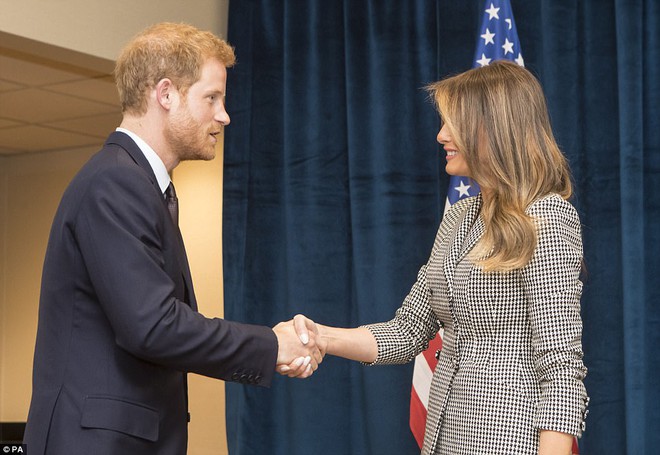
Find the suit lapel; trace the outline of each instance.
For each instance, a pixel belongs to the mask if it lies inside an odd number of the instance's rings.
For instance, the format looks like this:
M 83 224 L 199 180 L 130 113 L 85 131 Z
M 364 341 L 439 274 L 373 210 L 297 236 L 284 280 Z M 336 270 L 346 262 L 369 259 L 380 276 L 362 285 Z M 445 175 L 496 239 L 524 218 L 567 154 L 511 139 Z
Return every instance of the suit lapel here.
M 121 132 L 116 131 L 111 133 L 106 141 L 106 145 L 114 144 L 119 146 L 127 152 L 131 157 L 147 174 L 150 180 L 159 194 L 162 194 L 155 175 L 151 166 L 146 158 L 135 142 L 126 134 Z
M 177 226 L 176 229 L 180 247 L 178 250 L 178 256 L 182 271 L 186 288 L 186 293 L 185 300 L 196 312 L 198 308 L 194 291 L 192 284 L 192 279 L 186 252 L 182 236 L 179 228 Z

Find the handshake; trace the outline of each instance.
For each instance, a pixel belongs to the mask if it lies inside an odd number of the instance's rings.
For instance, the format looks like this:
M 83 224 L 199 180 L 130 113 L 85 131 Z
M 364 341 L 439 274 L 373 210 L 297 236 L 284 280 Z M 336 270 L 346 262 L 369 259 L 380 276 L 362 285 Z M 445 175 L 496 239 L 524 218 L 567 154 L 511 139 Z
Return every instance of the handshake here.
M 322 361 L 327 351 L 327 340 L 319 333 L 319 327 L 310 319 L 302 315 L 296 315 L 292 320 L 279 323 L 273 328 L 278 340 L 278 353 L 276 371 L 282 375 L 299 378 L 306 378 L 312 375 Z

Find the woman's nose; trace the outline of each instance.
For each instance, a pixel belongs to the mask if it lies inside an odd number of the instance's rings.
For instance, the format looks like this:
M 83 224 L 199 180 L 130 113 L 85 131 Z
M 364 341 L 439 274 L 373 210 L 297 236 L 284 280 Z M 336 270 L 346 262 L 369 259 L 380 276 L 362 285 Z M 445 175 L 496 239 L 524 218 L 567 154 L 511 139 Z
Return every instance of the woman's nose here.
M 437 135 L 437 142 L 443 144 L 441 143 L 446 143 L 450 141 L 450 136 L 447 129 L 446 124 L 442 126 Z

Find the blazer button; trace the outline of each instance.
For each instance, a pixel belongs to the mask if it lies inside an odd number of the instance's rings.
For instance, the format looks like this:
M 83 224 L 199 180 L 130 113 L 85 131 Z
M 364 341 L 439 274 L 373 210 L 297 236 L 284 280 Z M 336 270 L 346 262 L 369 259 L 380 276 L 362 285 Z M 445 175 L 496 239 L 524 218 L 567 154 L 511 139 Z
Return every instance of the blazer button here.
M 262 376 L 258 375 L 255 378 L 255 384 L 259 384 L 261 382 L 262 378 Z
M 438 360 L 439 360 L 441 352 L 441 350 L 436 350 L 435 353 L 435 359 Z
M 233 373 L 231 377 L 233 379 L 231 380 L 237 381 L 239 378 L 240 377 L 238 373 L 234 372 L 236 373 Z

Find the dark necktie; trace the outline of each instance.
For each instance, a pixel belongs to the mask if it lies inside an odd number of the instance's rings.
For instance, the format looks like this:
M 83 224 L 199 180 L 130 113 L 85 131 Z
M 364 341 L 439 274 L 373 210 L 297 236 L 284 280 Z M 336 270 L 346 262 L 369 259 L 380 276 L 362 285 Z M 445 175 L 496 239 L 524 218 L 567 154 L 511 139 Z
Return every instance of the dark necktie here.
M 178 226 L 178 214 L 179 210 L 178 205 L 178 198 L 177 198 L 174 186 L 171 181 L 168 187 L 165 192 L 167 205 L 168 210 L 175 226 Z

